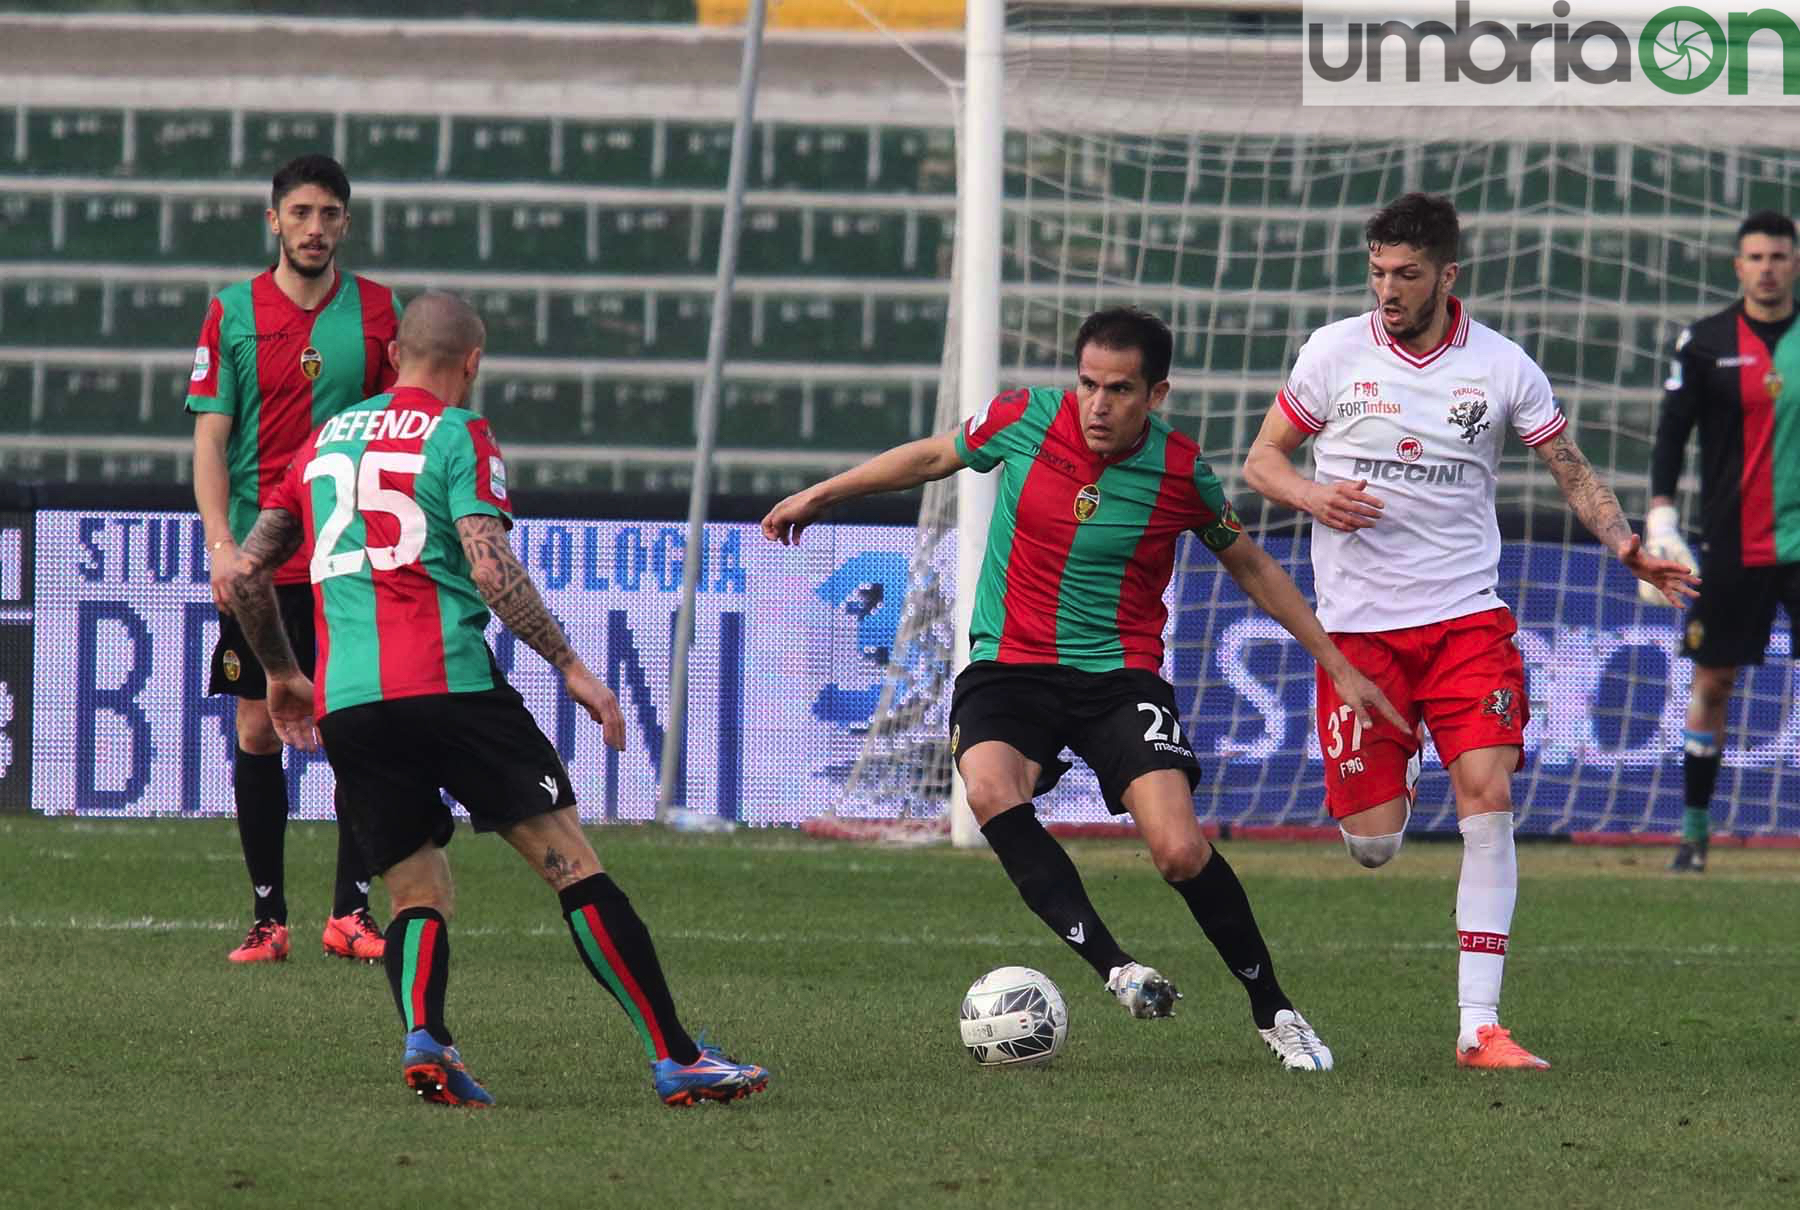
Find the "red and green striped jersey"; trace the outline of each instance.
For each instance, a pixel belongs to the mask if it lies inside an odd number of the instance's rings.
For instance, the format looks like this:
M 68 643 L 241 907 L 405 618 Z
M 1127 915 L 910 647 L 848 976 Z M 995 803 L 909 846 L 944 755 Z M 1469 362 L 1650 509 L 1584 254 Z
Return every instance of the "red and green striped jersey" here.
M 512 523 L 504 460 L 484 418 L 464 409 L 448 407 L 425 390 L 408 387 L 375 397 L 322 423 L 303 444 L 266 504 L 302 518 L 301 557 L 313 584 L 317 646 L 315 685 L 317 715 L 379 700 L 493 689 L 503 682 L 483 635 L 490 615 L 471 575 L 455 522 L 464 516 L 491 515 Z
M 1167 611 L 1162 599 L 1171 577 L 1177 539 L 1192 529 L 1212 551 L 1224 551 L 1242 532 L 1237 516 L 1195 442 L 1152 413 L 1140 441 L 1117 457 L 1094 455 L 1082 435 L 1075 393 L 1043 388 L 1002 393 L 957 433 L 957 451 L 969 466 L 982 473 L 1000 466 L 1002 476 L 977 589 L 971 628 L 971 659 L 1016 663 L 1057 663 L 1096 673 L 1125 667 L 1160 672 Z
M 275 284 L 273 269 L 222 290 L 209 304 L 196 351 L 185 409 L 191 413 L 221 413 L 234 419 L 226 450 L 229 490 L 228 524 L 236 540 L 242 542 L 302 442 L 319 424 L 392 385 L 396 375 L 386 350 L 395 336 L 402 306 L 389 289 L 347 272 L 339 272 L 332 294 L 315 310 L 303 310 Z M 305 583 L 306 565 L 295 559 L 277 570 L 277 583 Z
M 1651 494 L 1675 496 L 1690 433 L 1699 428 L 1701 512 L 1705 564 L 1764 566 L 1800 562 L 1800 323 L 1792 315 L 1781 321 L 1751 320 L 1742 300 L 1689 326 L 1677 338 L 1652 452 Z

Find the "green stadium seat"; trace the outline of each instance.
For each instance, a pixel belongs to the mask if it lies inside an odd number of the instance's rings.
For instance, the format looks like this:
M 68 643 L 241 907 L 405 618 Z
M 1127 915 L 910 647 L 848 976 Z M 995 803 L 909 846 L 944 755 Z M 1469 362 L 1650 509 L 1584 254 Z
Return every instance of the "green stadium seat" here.
M 380 221 L 383 246 L 376 260 L 383 265 L 434 270 L 481 268 L 481 213 L 477 202 L 434 201 L 390 201 L 383 207 Z
M 243 174 L 266 183 L 278 169 L 296 156 L 315 153 L 332 154 L 334 146 L 334 118 L 328 113 L 267 113 L 247 112 L 243 115 L 244 133 L 244 160 L 239 169 Z
M 124 111 L 115 109 L 81 108 L 35 108 L 26 110 L 26 155 L 17 168 L 33 174 L 87 176 L 116 174 L 124 160 Z
M 348 116 L 345 167 L 353 180 L 410 181 L 428 179 L 437 176 L 441 118 L 432 116 L 360 114 Z
M 1049 300 L 1003 297 L 1001 307 L 1001 366 L 1057 364 L 1065 358 L 1080 320 L 1068 316 Z
M 534 290 L 483 288 L 465 291 L 463 295 L 479 313 L 486 327 L 487 338 L 486 351 L 489 356 L 534 355 L 542 351 L 538 336 L 539 293 Z
M 927 275 L 916 267 L 919 260 L 918 248 L 908 246 L 908 214 L 859 210 L 822 209 L 811 212 L 811 258 L 802 265 L 797 255 L 790 271 L 839 276 L 902 276 Z M 914 217 L 913 233 L 916 241 L 918 228 Z
M 267 232 L 265 200 L 246 193 L 227 196 L 197 197 L 171 197 L 167 201 L 170 211 L 170 243 L 163 256 L 168 262 L 178 264 L 225 265 L 258 271 L 274 263 L 276 254 L 274 240 Z M 367 246 L 368 234 L 353 223 L 345 252 L 354 253 Z
M 142 371 L 136 366 L 69 366 L 49 364 L 44 366 L 44 408 L 41 422 L 36 427 L 38 433 L 107 436 L 141 435 L 145 427 Z
M 954 193 L 956 157 L 953 134 L 949 129 L 882 128 L 878 137 L 879 169 L 870 185 L 877 192 L 944 194 Z
M 124 194 L 71 194 L 64 198 L 64 242 L 61 255 L 68 259 L 146 261 L 159 256 L 161 202 L 156 197 Z
M 1234 301 L 1217 304 L 1205 325 L 1201 367 L 1214 372 L 1282 373 L 1286 368 L 1284 361 L 1289 344 L 1288 308 L 1276 305 Z
M 1298 202 L 1304 194 L 1304 177 L 1296 181 L 1294 149 L 1291 140 L 1267 137 L 1249 136 L 1235 141 L 1221 151 L 1221 158 L 1225 167 L 1224 200 L 1232 205 L 1251 206 L 1274 206 Z M 1203 185 L 1210 187 L 1203 175 Z
M 756 207 L 745 209 L 742 216 L 737 270 L 745 276 L 794 275 L 807 271 L 801 261 L 806 213 L 800 209 Z M 709 220 L 715 212 L 708 211 Z
M 773 174 L 764 184 L 769 188 L 804 190 L 812 192 L 862 192 L 870 189 L 870 133 L 867 128 L 832 126 L 799 125 L 775 127 L 773 133 Z
M 1578 330 L 1580 353 L 1577 374 L 1582 381 L 1610 385 L 1617 382 L 1620 363 L 1621 326 L 1616 314 L 1604 314 L 1590 313 L 1581 320 Z
M 1486 300 L 1490 307 L 1526 296 L 1541 296 L 1544 291 L 1542 273 L 1546 263 L 1545 244 L 1548 236 L 1542 224 L 1524 220 L 1517 226 L 1508 226 L 1503 219 L 1491 224 L 1484 224 L 1464 236 L 1464 260 L 1455 292 L 1465 298 Z
M 103 288 L 98 281 L 13 280 L 0 282 L 0 343 L 16 347 L 85 346 L 100 343 L 103 309 Z M 182 343 L 192 344 L 192 337 Z
M 1621 230 L 1609 229 L 1587 231 L 1559 230 L 1552 232 L 1550 249 L 1551 289 L 1557 296 L 1604 302 L 1617 302 L 1623 300 L 1627 249 L 1625 235 Z
M 1553 196 L 1561 209 L 1579 213 L 1602 214 L 1620 214 L 1627 206 L 1625 191 L 1628 187 L 1629 164 L 1616 144 L 1587 146 L 1564 146 L 1559 150 L 1564 166 L 1553 183 Z
M 645 342 L 644 356 L 649 358 L 695 360 L 706 357 L 710 326 L 711 302 L 710 294 L 687 292 L 657 293 L 654 298 L 654 339 Z M 749 301 L 741 296 L 733 299 L 733 315 L 748 313 Z
M 1008 249 L 1012 254 L 1003 263 L 1007 278 L 1041 282 L 1061 279 L 1077 283 L 1122 279 L 1129 271 L 1128 250 L 1108 240 L 1104 215 L 1092 212 L 1076 212 L 1068 215 L 1044 214 L 1020 219 L 1011 232 L 1023 234 L 1024 240 L 1010 239 Z
M 582 377 L 574 371 L 561 374 L 527 374 L 487 371 L 479 379 L 480 411 L 490 422 L 503 450 L 510 444 L 536 444 L 561 445 L 594 440 L 593 435 L 584 426 Z
M 1083 160 L 1080 135 L 1071 133 L 1034 133 L 1010 132 L 1003 138 L 1003 189 L 1007 197 L 1029 196 L 1039 201 L 1051 201 L 1066 197 L 1079 182 L 1078 172 Z
M 0 196 L 0 258 L 11 261 L 51 259 L 58 254 L 53 248 L 53 201 L 50 195 L 13 193 Z
M 730 351 L 735 358 L 800 362 L 881 360 L 885 351 L 865 343 L 862 296 L 769 294 L 748 299 L 749 306 L 734 305 Z
M 1621 386 L 1632 388 L 1661 388 L 1671 360 L 1674 337 L 1679 328 L 1658 316 L 1640 314 L 1631 320 L 1631 335 L 1627 344 L 1622 347 L 1619 380 Z
M 460 180 L 504 181 L 542 181 L 551 179 L 550 124 L 549 119 L 469 117 L 452 118 L 450 176 Z
M 1768 208 L 1789 215 L 1800 213 L 1800 165 L 1787 149 L 1767 148 L 1745 151 L 1740 157 L 1739 178 L 1745 186 L 1740 208 L 1746 214 Z
M 185 411 L 185 403 L 191 383 L 190 373 L 186 365 L 152 368 L 149 423 L 150 431 L 176 435 L 187 435 L 192 433 L 193 417 Z
M 1557 391 L 1562 392 L 1580 376 L 1581 342 L 1575 336 L 1561 333 L 1553 328 L 1537 334 L 1523 333 L 1515 337 L 1544 371 Z
M 660 183 L 667 185 L 706 188 L 723 188 L 727 180 L 733 133 L 731 124 L 671 122 L 665 128 L 664 164 Z M 753 185 L 761 185 L 759 168 L 762 127 L 754 127 L 746 180 Z
M 936 399 L 921 389 L 916 404 L 913 385 L 892 383 L 859 385 L 815 383 L 813 390 L 813 428 L 808 447 L 835 450 L 878 451 L 928 434 Z
M 562 130 L 562 178 L 571 181 L 608 185 L 646 185 L 654 183 L 655 123 L 651 121 L 622 119 L 609 121 L 565 121 Z
M 580 204 L 540 203 L 494 204 L 490 211 L 492 246 L 486 264 L 495 269 L 528 272 L 566 271 L 588 265 L 587 208 Z
M 643 355 L 647 349 L 646 296 L 640 291 L 587 291 L 559 290 L 551 292 L 548 302 L 548 330 L 547 351 L 558 356 L 598 358 L 627 358 Z
M 648 379 L 608 378 L 593 382 L 594 418 L 594 439 L 605 445 L 644 445 L 675 448 L 692 448 L 695 443 L 694 411 L 697 385 L 686 379 Z
M 221 179 L 231 176 L 231 114 L 224 110 L 171 110 L 149 109 L 135 113 L 134 159 L 123 166 L 139 176 L 163 179 Z
M 1403 191 L 1403 166 L 1398 156 L 1381 154 L 1378 150 L 1333 140 L 1322 140 L 1308 145 L 1303 161 L 1302 178 L 1306 185 L 1308 199 L 1315 205 L 1323 207 L 1372 208 L 1384 205 Z
M 1153 215 L 1143 220 L 1138 230 L 1138 246 L 1131 251 L 1140 280 L 1149 286 L 1179 284 L 1203 288 L 1214 286 L 1218 267 L 1220 225 L 1217 219 Z
M 721 393 L 716 444 L 727 448 L 786 449 L 812 445 L 803 432 L 804 388 L 795 382 L 774 383 L 749 380 L 727 380 Z
M 75 481 L 89 483 L 150 483 L 164 485 L 185 480 L 191 455 L 187 453 L 152 453 L 140 452 L 124 453 L 77 451 L 71 456 L 56 455 L 57 478 L 67 477 Z
M 205 282 L 139 283 L 126 278 L 113 282 L 111 333 L 106 336 L 106 343 L 115 347 L 180 349 L 196 345 L 211 294 Z
M 1704 150 L 1686 149 L 1675 152 L 1653 147 L 1632 148 L 1629 211 L 1638 215 L 1699 214 L 1724 199 L 1722 159 Z
M 716 262 L 720 216 L 716 209 L 674 204 L 668 205 L 600 206 L 596 216 L 598 258 L 594 263 L 599 272 L 614 274 L 694 273 L 711 269 L 714 265 L 699 255 L 709 249 Z M 694 224 L 700 223 L 703 229 L 697 238 Z
M 1160 136 L 1135 137 L 1121 134 L 1115 140 L 1109 162 L 1111 193 L 1125 202 L 1175 203 L 1185 200 L 1190 157 L 1189 139 Z
M 922 365 L 936 365 L 941 362 L 946 334 L 948 302 L 940 298 L 876 298 L 874 320 L 874 349 L 879 352 L 870 358 L 893 363 L 914 363 Z
M 0 108 L 0 167 L 9 173 L 22 171 L 24 166 L 17 157 L 17 135 L 21 123 L 19 110 L 14 107 Z

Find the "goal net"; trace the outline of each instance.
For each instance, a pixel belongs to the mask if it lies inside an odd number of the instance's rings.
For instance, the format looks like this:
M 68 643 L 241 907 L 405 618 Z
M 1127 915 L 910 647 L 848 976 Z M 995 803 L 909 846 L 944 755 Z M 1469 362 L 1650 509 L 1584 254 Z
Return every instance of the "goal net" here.
M 1684 108 L 1364 108 L 1302 104 L 1303 30 L 1297 5 L 1007 4 L 1001 385 L 1073 383 L 1072 340 L 1082 318 L 1097 307 L 1132 302 L 1162 314 L 1177 334 L 1168 419 L 1196 438 L 1260 540 L 1312 595 L 1307 526 L 1278 510 L 1262 511 L 1240 477 L 1242 459 L 1298 348 L 1317 326 L 1368 310 L 1363 223 L 1372 211 L 1409 189 L 1450 195 L 1464 220 L 1460 295 L 1473 316 L 1523 345 L 1549 373 L 1577 440 L 1636 520 L 1645 509 L 1651 439 L 1673 339 L 1683 325 L 1729 304 L 1738 292 L 1730 258 L 1736 224 L 1753 209 L 1800 213 L 1800 159 L 1774 137 L 1794 111 Z M 1575 522 L 1534 455 L 1509 437 L 1498 500 L 1505 543 L 1499 595 L 1516 611 L 1531 693 L 1526 768 L 1513 789 L 1523 831 L 1661 834 L 1680 826 L 1682 725 L 1691 668 L 1678 654 L 1679 614 L 1638 604 L 1631 580 Z M 1325 825 L 1311 660 L 1189 538 L 1177 556 L 1166 667 L 1204 771 L 1195 806 L 1205 820 L 1234 829 Z M 1786 619 L 1779 617 L 1765 668 L 1745 671 L 1732 707 L 1714 825 L 1750 836 L 1800 831 L 1800 717 L 1794 713 Z M 945 729 L 950 670 L 922 676 L 914 646 L 852 776 L 843 814 L 930 817 L 940 813 L 949 776 Z M 1108 820 L 1092 777 L 1079 767 L 1038 808 L 1048 823 L 1093 824 Z M 1449 782 L 1428 748 L 1414 828 L 1455 828 Z M 943 621 L 953 586 L 940 560 L 904 602 L 908 619 Z M 951 519 L 947 492 L 935 492 L 921 521 L 921 551 L 937 550 Z M 1685 521 L 1697 525 L 1696 454 L 1690 453 L 1681 496 Z M 937 430 L 958 422 L 947 405 Z

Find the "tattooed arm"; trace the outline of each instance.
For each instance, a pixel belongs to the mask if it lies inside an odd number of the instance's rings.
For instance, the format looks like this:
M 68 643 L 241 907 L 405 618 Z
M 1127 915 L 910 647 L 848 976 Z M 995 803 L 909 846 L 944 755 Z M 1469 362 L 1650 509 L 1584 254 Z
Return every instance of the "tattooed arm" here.
M 271 678 L 286 677 L 298 672 L 296 660 L 277 609 L 273 588 L 273 572 L 301 546 L 301 519 L 282 509 L 263 509 L 242 547 L 224 588 L 232 611 L 258 659 Z
M 318 750 L 319 741 L 313 716 L 313 685 L 299 668 L 276 604 L 272 574 L 301 546 L 303 526 L 299 517 L 281 508 L 264 508 L 243 544 L 223 586 L 235 619 L 264 669 L 267 681 L 267 709 L 277 734 L 283 741 L 308 752 Z
M 1544 461 L 1575 514 L 1590 531 L 1613 552 L 1635 577 L 1653 585 L 1671 604 L 1680 605 L 1698 595 L 1693 586 L 1699 582 L 1684 563 L 1652 557 L 1642 549 L 1642 540 L 1632 531 L 1613 492 L 1597 478 L 1592 467 L 1567 429 L 1551 440 L 1531 448 Z
M 572 648 L 560 624 L 545 605 L 526 568 L 519 561 L 508 540 L 504 523 L 496 515 L 476 514 L 460 517 L 455 523 L 476 586 L 489 607 L 514 634 L 561 672 L 568 692 L 602 726 L 606 744 L 620 751 L 624 746 L 624 720 L 612 690 L 594 677 Z

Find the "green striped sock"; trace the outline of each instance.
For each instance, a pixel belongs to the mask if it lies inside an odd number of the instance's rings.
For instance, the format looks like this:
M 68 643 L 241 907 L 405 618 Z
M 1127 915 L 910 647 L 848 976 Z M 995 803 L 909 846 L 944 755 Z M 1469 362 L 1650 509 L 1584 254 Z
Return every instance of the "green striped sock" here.
M 1710 825 L 1709 810 L 1705 807 L 1690 807 L 1685 808 L 1683 827 L 1683 841 L 1695 844 L 1704 844 L 1709 837 Z

